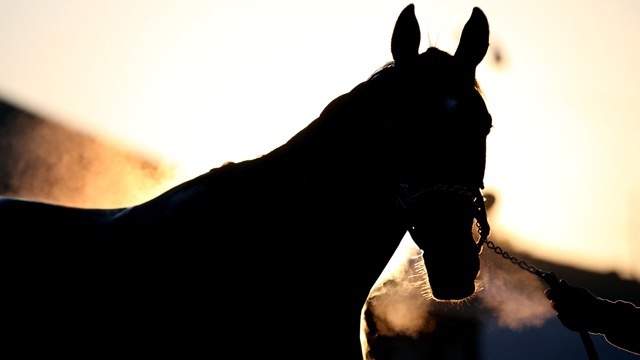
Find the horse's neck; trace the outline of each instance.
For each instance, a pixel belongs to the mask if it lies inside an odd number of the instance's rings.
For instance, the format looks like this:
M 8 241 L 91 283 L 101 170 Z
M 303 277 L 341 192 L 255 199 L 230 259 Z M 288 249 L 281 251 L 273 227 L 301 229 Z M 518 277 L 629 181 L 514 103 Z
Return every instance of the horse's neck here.
M 256 159 L 223 166 L 183 184 L 140 207 L 157 211 L 179 212 L 184 209 L 229 208 L 261 209 L 261 204 L 267 208 L 269 203 L 277 203 L 280 209 L 296 208 L 321 201 L 325 202 L 357 200 L 365 197 L 388 196 L 388 189 L 382 189 L 389 181 L 385 177 L 383 152 L 377 153 L 382 145 L 373 143 L 380 140 L 375 126 L 366 123 L 357 96 L 356 89 L 350 93 L 340 96 L 329 104 L 318 118 L 285 144 L 266 155 Z
M 308 126 L 293 137 L 285 144 L 273 151 L 265 157 L 284 169 L 284 173 L 290 176 L 297 172 L 305 172 L 307 177 L 312 176 L 322 181 L 371 182 L 373 174 L 378 175 L 383 166 L 389 163 L 384 160 L 389 154 L 385 146 L 385 135 L 381 125 L 376 123 L 379 119 L 372 117 L 372 111 L 369 107 L 374 101 L 365 82 L 350 92 L 335 99 L 323 110 L 320 116 Z

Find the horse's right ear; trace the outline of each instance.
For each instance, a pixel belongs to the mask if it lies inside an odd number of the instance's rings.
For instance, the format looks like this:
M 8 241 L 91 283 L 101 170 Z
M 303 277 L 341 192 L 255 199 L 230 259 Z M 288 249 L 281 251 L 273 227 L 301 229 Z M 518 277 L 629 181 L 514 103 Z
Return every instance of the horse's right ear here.
M 416 58 L 417 58 L 420 41 L 420 31 L 418 22 L 415 15 L 414 5 L 410 4 L 401 12 L 396 22 L 392 37 L 391 46 L 391 51 L 396 65 L 401 63 L 410 62 Z
M 486 54 L 489 46 L 489 26 L 487 18 L 483 11 L 476 7 L 474 7 L 470 18 L 464 26 L 459 44 L 454 56 L 460 60 L 465 65 L 474 72 L 476 67 L 482 60 Z

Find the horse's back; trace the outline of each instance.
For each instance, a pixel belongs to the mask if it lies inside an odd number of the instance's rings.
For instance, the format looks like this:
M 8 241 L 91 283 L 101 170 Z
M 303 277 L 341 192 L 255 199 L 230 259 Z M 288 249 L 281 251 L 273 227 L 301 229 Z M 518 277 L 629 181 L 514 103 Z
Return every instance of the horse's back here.
M 0 197 L 0 226 L 21 226 L 29 224 L 32 226 L 37 226 L 43 224 L 55 226 L 95 226 L 104 224 L 108 222 L 118 213 L 124 209 L 84 209 L 51 204 L 6 197 Z
M 38 348 L 24 342 L 21 347 L 49 353 L 75 351 L 79 354 L 112 351 L 119 354 L 130 349 L 152 349 L 155 354 L 184 354 L 196 344 L 209 344 L 202 336 L 214 337 L 211 321 L 204 325 L 203 319 L 216 319 L 210 312 L 219 311 L 212 293 L 232 282 L 225 276 L 214 285 L 210 262 L 215 256 L 205 255 L 206 242 L 187 240 L 203 236 L 192 229 L 164 224 L 153 226 L 126 222 L 130 214 L 126 209 L 103 210 L 74 208 L 11 198 L 0 198 L 0 242 L 8 271 L 4 302 L 6 324 L 16 336 L 16 341 L 38 342 Z M 234 299 L 223 299 L 228 307 Z
M 5 268 L 8 272 L 4 289 L 5 324 L 14 335 L 19 347 L 37 353 L 60 353 L 82 355 L 110 352 L 114 355 L 134 348 L 141 349 L 145 348 L 169 351 L 168 345 L 177 343 L 175 338 L 188 333 L 194 336 L 199 334 L 187 329 L 178 332 L 170 327 L 194 323 L 179 320 L 179 316 L 193 315 L 182 299 L 186 297 L 196 298 L 197 290 L 186 288 L 193 283 L 187 279 L 179 281 L 185 273 L 170 273 L 178 267 L 175 261 L 171 262 L 156 249 L 144 246 L 142 241 L 134 241 L 143 234 L 142 229 L 116 239 L 113 225 L 108 221 L 114 214 L 110 211 L 77 209 L 20 200 L 3 198 L 0 202 L 0 230 Z M 169 310 L 171 304 L 184 307 L 182 311 Z M 188 343 L 185 335 L 180 344 Z M 175 337 L 172 342 L 166 334 Z M 199 300 L 189 302 L 194 306 Z

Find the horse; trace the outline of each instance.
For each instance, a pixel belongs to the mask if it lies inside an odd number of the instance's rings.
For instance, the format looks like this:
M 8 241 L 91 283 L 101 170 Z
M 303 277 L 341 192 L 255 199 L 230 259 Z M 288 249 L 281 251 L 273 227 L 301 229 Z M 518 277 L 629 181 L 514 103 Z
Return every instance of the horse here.
M 5 326 L 22 352 L 72 355 L 146 355 L 260 357 L 291 359 L 303 357 L 361 359 L 360 326 L 362 309 L 371 288 L 407 230 L 423 250 L 433 297 L 444 300 L 465 299 L 473 294 L 479 267 L 478 248 L 471 231 L 484 178 L 486 141 L 492 121 L 475 79 L 475 69 L 487 53 L 489 32 L 486 15 L 476 7 L 466 23 L 454 56 L 434 47 L 419 53 L 420 31 L 412 4 L 399 13 L 390 41 L 393 60 L 356 87 L 329 103 L 318 118 L 280 147 L 256 159 L 227 164 L 192 179 L 142 204 L 122 209 L 81 209 L 7 198 L 0 200 L 0 227 L 9 269 L 5 289 Z

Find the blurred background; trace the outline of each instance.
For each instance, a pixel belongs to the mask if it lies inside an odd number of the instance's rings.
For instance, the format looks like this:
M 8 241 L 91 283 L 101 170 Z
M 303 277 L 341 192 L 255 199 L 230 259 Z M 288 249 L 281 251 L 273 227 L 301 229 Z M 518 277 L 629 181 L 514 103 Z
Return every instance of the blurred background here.
M 104 1 L 56 0 L 0 1 L 0 194 L 86 207 L 115 207 L 140 203 L 182 181 L 227 162 L 257 157 L 280 145 L 313 120 L 330 100 L 354 87 L 391 59 L 389 44 L 394 22 L 407 1 L 326 0 L 321 2 L 226 0 L 208 1 L 118 0 Z M 637 282 L 640 277 L 640 136 L 640 2 L 634 0 L 528 1 L 416 1 L 416 12 L 422 28 L 422 51 L 431 45 L 454 53 L 461 30 L 473 6 L 480 6 L 488 16 L 491 29 L 491 48 L 477 75 L 495 124 L 489 142 L 485 184 L 497 200 L 489 216 L 497 235 L 510 249 L 552 267 L 581 285 L 599 288 L 600 294 L 639 300 Z M 510 348 L 532 347 L 550 358 L 568 358 L 567 346 L 521 345 L 529 339 L 544 338 L 546 343 L 568 344 L 556 319 L 540 322 L 537 328 L 514 330 L 495 319 L 482 322 L 474 339 L 479 357 L 496 358 Z

